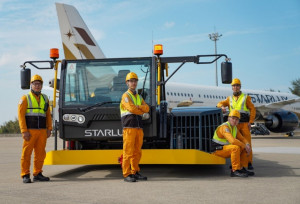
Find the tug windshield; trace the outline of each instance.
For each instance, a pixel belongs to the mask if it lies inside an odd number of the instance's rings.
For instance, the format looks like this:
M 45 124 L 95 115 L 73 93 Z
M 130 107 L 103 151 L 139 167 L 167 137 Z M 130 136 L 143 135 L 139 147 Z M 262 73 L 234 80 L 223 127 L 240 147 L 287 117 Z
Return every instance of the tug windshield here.
M 139 79 L 137 89 L 138 93 L 143 97 L 146 103 L 150 103 L 150 78 L 151 58 L 132 59 L 113 59 L 91 60 L 85 60 L 67 61 L 64 76 L 64 87 L 62 95 L 63 107 L 76 105 L 89 106 L 99 103 L 105 102 L 103 106 L 117 106 L 120 101 L 123 93 L 128 89 L 125 81 L 126 75 L 130 72 L 135 72 L 138 76 Z

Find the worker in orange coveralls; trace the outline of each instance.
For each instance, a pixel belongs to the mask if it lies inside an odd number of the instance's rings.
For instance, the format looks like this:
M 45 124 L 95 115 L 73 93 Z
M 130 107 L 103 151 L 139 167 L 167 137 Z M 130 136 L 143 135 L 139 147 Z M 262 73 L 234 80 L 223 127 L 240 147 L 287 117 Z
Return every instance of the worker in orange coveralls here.
M 253 176 L 254 172 L 248 171 L 244 168 L 247 167 L 248 160 L 247 155 L 249 155 L 251 151 L 250 145 L 246 139 L 240 134 L 236 126 L 239 123 L 240 115 L 239 111 L 233 109 L 229 114 L 228 121 L 219 126 L 215 131 L 212 141 L 212 148 L 215 152 L 212 154 L 225 158 L 231 158 L 232 169 L 231 172 L 231 177 L 244 177 Z
M 229 107 L 229 111 L 234 110 L 232 109 L 238 110 L 241 114 L 241 118 L 239 123 L 237 127 L 239 131 L 246 139 L 250 144 L 252 149 L 251 136 L 251 131 L 250 133 L 251 124 L 254 122 L 256 114 L 256 110 L 251 100 L 251 97 L 241 92 L 241 83 L 239 79 L 235 78 L 236 79 L 233 79 L 231 84 L 233 92 L 233 96 L 230 96 L 226 98 L 228 99 L 222 101 L 217 104 L 217 108 L 218 107 L 222 108 L 223 113 L 226 112 L 226 107 Z M 253 159 L 252 150 L 248 158 L 248 167 L 249 171 L 254 169 L 252 165 L 253 163 Z
M 123 159 L 122 166 L 124 181 L 129 182 L 136 182 L 136 180 L 147 180 L 147 177 L 140 174 L 140 169 L 139 164 L 142 154 L 141 148 L 142 148 L 144 132 L 143 134 L 142 114 L 148 114 L 149 110 L 149 106 L 145 102 L 141 96 L 136 92 L 136 89 L 138 81 L 138 76 L 133 72 L 129 72 L 126 77 L 126 85 L 128 86 L 128 90 L 123 94 L 122 99 L 120 104 L 121 118 L 122 125 L 123 129 Z
M 34 75 L 31 79 L 31 91 L 27 95 L 23 95 L 19 102 L 18 108 L 18 112 L 19 124 L 23 139 L 23 147 L 21 159 L 21 176 L 23 179 L 23 183 L 31 183 L 30 174 L 30 170 L 31 156 L 33 149 L 34 151 L 33 181 L 50 181 L 49 177 L 45 177 L 42 173 L 42 169 L 46 155 L 46 151 L 45 150 L 47 138 L 50 136 L 52 128 L 52 122 L 50 110 L 48 97 L 44 94 L 41 93 L 43 82 L 42 78 L 38 75 Z

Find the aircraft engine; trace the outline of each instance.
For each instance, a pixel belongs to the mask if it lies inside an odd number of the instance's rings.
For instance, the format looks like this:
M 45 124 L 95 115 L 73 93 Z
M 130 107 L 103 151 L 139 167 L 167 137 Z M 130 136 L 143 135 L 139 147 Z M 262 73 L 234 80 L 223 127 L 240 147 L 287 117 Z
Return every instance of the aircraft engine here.
M 294 131 L 298 126 L 298 118 L 296 114 L 292 112 L 286 111 L 280 111 L 270 114 L 265 120 L 265 126 L 271 131 L 277 133 L 285 133 Z

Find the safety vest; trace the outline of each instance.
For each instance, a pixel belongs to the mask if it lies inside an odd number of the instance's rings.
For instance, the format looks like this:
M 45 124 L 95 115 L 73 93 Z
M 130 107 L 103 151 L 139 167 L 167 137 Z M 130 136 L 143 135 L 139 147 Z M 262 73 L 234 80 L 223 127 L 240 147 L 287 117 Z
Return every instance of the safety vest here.
M 235 125 L 232 129 L 232 127 L 228 121 L 224 123 L 218 127 L 217 128 L 214 133 L 214 135 L 212 141 L 218 144 L 222 145 L 226 145 L 230 144 L 227 139 L 223 138 L 219 138 L 218 134 L 217 133 L 218 129 L 222 126 L 225 125 L 229 127 L 230 131 L 230 132 L 234 138 L 236 138 L 237 132 L 237 128 Z
M 128 94 L 134 104 L 134 105 L 138 106 L 142 104 L 142 98 L 138 93 L 136 98 L 134 95 L 127 91 L 126 93 Z M 121 117 L 132 114 L 131 112 L 125 109 L 123 109 L 121 104 L 120 102 L 120 107 Z
M 27 128 L 32 129 L 45 129 L 46 127 L 46 114 L 48 107 L 48 98 L 45 94 L 41 94 L 40 97 L 40 102 L 39 104 L 32 92 L 30 92 L 30 93 L 26 95 L 27 101 L 27 108 L 25 116 Z
M 239 97 L 237 101 L 233 99 L 233 96 L 231 96 L 229 97 L 230 103 L 229 109 L 230 111 L 234 109 L 239 111 L 241 113 L 245 113 L 249 115 L 250 114 L 249 110 L 246 105 L 246 100 L 248 95 L 247 95 L 243 93 L 239 96 Z

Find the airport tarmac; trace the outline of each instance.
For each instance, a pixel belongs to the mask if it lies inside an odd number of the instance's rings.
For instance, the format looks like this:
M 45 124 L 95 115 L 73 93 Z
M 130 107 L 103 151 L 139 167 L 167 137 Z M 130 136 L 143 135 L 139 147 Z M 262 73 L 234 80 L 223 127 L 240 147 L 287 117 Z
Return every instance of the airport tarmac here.
M 44 166 L 44 175 L 51 178 L 50 182 L 40 182 L 28 184 L 23 184 L 20 175 L 20 159 L 22 143 L 22 137 L 0 137 L 0 162 L 1 166 L 0 173 L 0 203 L 78 203 L 114 203 L 118 204 L 127 203 L 186 203 L 259 203 L 273 204 L 282 203 L 300 203 L 300 134 L 298 133 L 293 137 L 285 137 L 281 135 L 259 136 L 253 136 L 255 176 L 246 178 L 231 178 L 228 161 L 226 165 L 143 165 L 141 173 L 147 176 L 149 180 L 132 183 L 123 182 L 120 166 L 104 166 L 78 165 Z M 49 138 L 46 151 L 52 150 L 54 146 L 54 138 Z

